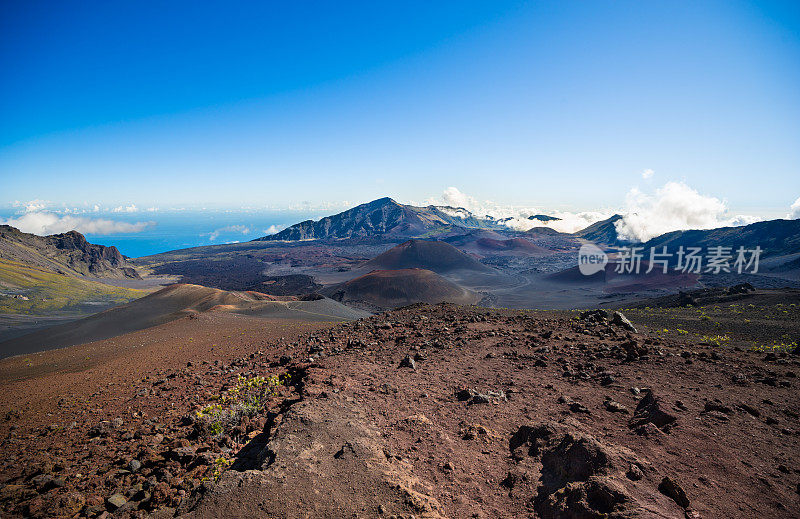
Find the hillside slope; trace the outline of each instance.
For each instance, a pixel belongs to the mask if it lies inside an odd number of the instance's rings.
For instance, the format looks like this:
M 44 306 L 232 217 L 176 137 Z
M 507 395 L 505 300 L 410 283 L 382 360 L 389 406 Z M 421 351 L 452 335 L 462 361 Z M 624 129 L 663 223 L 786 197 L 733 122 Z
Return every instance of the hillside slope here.
M 671 251 L 676 251 L 680 246 L 689 247 L 732 247 L 734 251 L 740 246 L 750 249 L 760 246 L 764 256 L 792 254 L 800 252 L 800 220 L 790 220 L 778 219 L 776 220 L 757 222 L 749 225 L 737 227 L 725 227 L 707 230 L 698 230 L 676 231 L 664 234 L 654 238 L 643 244 L 646 249 L 666 246 Z
M 123 278 L 140 279 L 139 275 L 130 263 L 121 254 L 116 247 L 109 247 L 89 243 L 83 235 L 76 231 L 45 236 L 24 233 L 13 227 L 6 225 L 0 225 L 0 258 L 40 268 L 64 275 L 119 279 Z
M 311 220 L 303 221 L 273 235 L 262 237 L 257 240 L 270 241 L 292 241 L 330 239 L 338 239 L 379 236 L 388 237 L 418 237 L 445 230 L 451 227 L 494 227 L 495 223 L 477 218 L 463 210 L 458 211 L 453 208 L 439 208 L 434 206 L 418 207 L 401 204 L 390 198 L 385 197 L 315 221 Z
M 365 264 L 363 269 L 385 269 L 390 270 L 416 268 L 430 270 L 441 274 L 459 270 L 469 270 L 481 272 L 492 270 L 464 252 L 443 241 L 421 240 L 409 240 L 379 255 Z
M 77 321 L 48 328 L 0 343 L 0 352 L 4 356 L 23 352 L 36 351 L 97 341 L 163 324 L 181 318 L 214 310 L 229 313 L 238 313 L 267 318 L 297 319 L 307 321 L 341 321 L 359 318 L 369 314 L 362 311 L 352 309 L 329 299 L 321 298 L 308 300 L 284 299 L 253 292 L 231 292 L 197 285 L 175 284 L 129 303 L 98 313 Z
M 776 315 L 774 304 L 731 313 L 728 305 L 704 309 L 730 323 L 753 319 L 754 337 L 742 337 L 734 330 L 721 344 L 713 323 L 699 320 L 696 309 L 669 310 L 648 308 L 627 313 L 636 331 L 605 312 L 523 312 L 448 305 L 416 306 L 333 327 L 277 321 L 266 325 L 240 315 L 208 313 L 105 342 L 0 361 L 0 431 L 4 456 L 0 457 L 0 514 L 4 517 L 109 517 L 128 517 L 423 518 L 427 519 L 606 518 L 784 518 L 797 516 L 800 446 L 795 367 L 798 357 L 790 348 L 752 352 L 765 338 L 756 322 L 768 318 L 778 333 L 797 335 L 798 309 Z
M 597 222 L 583 229 L 573 233 L 573 236 L 598 243 L 609 244 L 615 244 L 618 240 L 618 236 L 615 223 L 623 218 L 620 214 L 616 214 L 607 219 Z
M 431 303 L 448 302 L 460 304 L 474 304 L 482 298 L 475 292 L 465 289 L 429 270 L 414 268 L 394 270 L 378 270 L 341 284 L 327 289 L 323 292 L 336 301 L 377 309 L 387 309 L 422 302 Z
M 0 258 L 0 313 L 39 314 L 61 311 L 91 310 L 91 306 L 102 306 L 110 304 L 122 304 L 146 295 L 148 290 L 112 286 L 93 280 L 59 274 L 42 268 Z

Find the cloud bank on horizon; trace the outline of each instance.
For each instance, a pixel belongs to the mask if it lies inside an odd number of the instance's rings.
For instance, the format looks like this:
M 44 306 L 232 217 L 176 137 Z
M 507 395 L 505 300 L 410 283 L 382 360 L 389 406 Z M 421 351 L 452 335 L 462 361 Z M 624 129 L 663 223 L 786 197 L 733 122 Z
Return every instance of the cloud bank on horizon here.
M 800 197 L 798 197 L 798 199 L 792 204 L 790 208 L 790 212 L 787 216 L 788 219 L 800 219 Z
M 635 187 L 629 190 L 625 198 L 624 207 L 618 210 L 607 210 L 575 212 L 498 204 L 488 200 L 482 201 L 454 187 L 447 187 L 440 196 L 427 199 L 422 205 L 448 206 L 465 209 L 479 218 L 489 217 L 514 230 L 525 231 L 535 227 L 548 227 L 560 232 L 573 233 L 618 213 L 624 217 L 614 225 L 621 239 L 642 242 L 671 231 L 747 225 L 764 219 L 756 216 L 731 214 L 725 201 L 712 196 L 703 195 L 683 182 L 668 182 L 653 192 L 645 192 Z M 83 208 L 71 208 L 55 209 L 50 201 L 37 199 L 25 202 L 15 201 L 12 205 L 19 213 L 4 219 L 0 217 L 0 223 L 13 226 L 24 232 L 40 235 L 55 234 L 76 230 L 85 234 L 107 235 L 140 233 L 153 226 L 156 222 L 129 222 L 97 217 L 102 213 L 130 214 L 142 211 L 133 203 L 104 210 L 97 204 Z M 205 234 L 212 243 L 223 233 L 247 234 L 251 228 L 245 225 L 232 225 L 214 230 Z M 800 219 L 800 197 L 792 203 L 786 218 Z M 263 232 L 268 235 L 278 232 L 283 226 L 272 225 Z M 643 179 L 653 178 L 653 170 L 647 169 L 642 172 Z M 543 214 L 559 220 L 540 220 L 532 217 Z M 158 208 L 153 207 L 143 210 L 151 213 L 158 213 Z M 329 210 L 342 204 L 330 204 Z
M 490 217 L 496 220 L 502 220 L 505 225 L 514 230 L 525 231 L 535 227 L 546 226 L 561 232 L 571 233 L 584 228 L 591 224 L 609 217 L 611 213 L 600 211 L 572 212 L 560 211 L 546 211 L 533 207 L 519 207 L 499 204 L 491 201 L 480 201 L 474 197 L 462 192 L 457 187 L 447 187 L 439 198 L 431 198 L 426 200 L 426 204 L 464 208 L 477 217 Z M 558 220 L 542 221 L 528 218 L 543 213 L 560 219 Z
M 46 235 L 63 233 L 75 230 L 84 234 L 92 234 L 105 235 L 131 233 L 138 233 L 155 224 L 154 222 L 139 222 L 131 223 L 99 218 L 90 218 L 81 216 L 61 215 L 45 211 L 33 210 L 16 217 L 3 220 L 0 223 L 12 226 L 23 232 L 39 235 Z
M 741 226 L 763 220 L 759 217 L 750 215 L 731 215 L 725 201 L 712 196 L 703 195 L 684 183 L 671 181 L 651 193 L 646 193 L 634 187 L 626 195 L 624 208 L 617 212 L 624 217 L 615 224 L 620 238 L 626 240 L 643 242 L 667 232 L 695 229 L 709 229 L 730 226 Z M 497 204 L 490 201 L 480 201 L 454 187 L 448 187 L 439 198 L 425 200 L 429 204 L 462 207 L 479 217 L 488 216 L 501 221 L 511 229 L 525 231 L 535 227 L 548 227 L 561 232 L 573 233 L 599 221 L 609 218 L 614 213 L 607 211 L 570 212 L 566 211 L 548 211 L 533 207 L 519 207 Z M 800 218 L 800 197 L 792 206 L 789 218 Z M 538 214 L 547 214 L 561 219 L 546 221 L 528 218 Z M 643 170 L 642 177 L 646 179 L 652 178 L 653 170 Z
M 249 227 L 244 225 L 236 224 L 238 225 L 231 225 L 216 229 L 207 235 L 209 236 L 209 241 L 215 241 L 222 234 L 241 234 L 245 235 L 251 232 Z
M 622 218 L 615 225 L 620 238 L 633 241 L 645 241 L 668 232 L 693 229 L 709 229 L 730 226 L 740 226 L 760 221 L 759 217 L 747 215 L 730 215 L 726 203 L 718 198 L 703 195 L 682 182 L 669 182 L 651 194 L 647 194 L 636 188 L 631 189 L 626 196 L 626 207 Z
M 9 225 L 18 229 L 23 232 L 39 235 L 46 235 L 63 233 L 75 230 L 84 234 L 108 235 L 140 233 L 150 227 L 155 226 L 155 222 L 126 222 L 104 218 L 90 217 L 81 215 L 101 213 L 101 207 L 96 204 L 81 209 L 65 207 L 59 210 L 53 208 L 52 202 L 46 200 L 37 199 L 29 201 L 14 201 L 11 206 L 18 209 L 18 214 L 7 218 L 0 218 L 0 224 Z M 133 213 L 138 212 L 138 208 L 133 204 L 110 209 L 111 213 Z

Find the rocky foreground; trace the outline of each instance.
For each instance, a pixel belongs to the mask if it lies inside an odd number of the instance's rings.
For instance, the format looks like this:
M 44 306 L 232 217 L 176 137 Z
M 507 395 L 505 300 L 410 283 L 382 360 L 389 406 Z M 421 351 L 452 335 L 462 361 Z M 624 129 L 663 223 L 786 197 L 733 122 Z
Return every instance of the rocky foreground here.
M 23 410 L 13 406 L 3 412 L 0 472 L 2 516 L 123 517 L 500 517 L 792 517 L 800 508 L 800 426 L 796 374 L 800 357 L 791 353 L 769 354 L 641 333 L 622 316 L 603 313 L 546 314 L 437 305 L 412 307 L 296 336 L 256 343 L 234 360 L 201 360 L 131 379 L 120 396 L 104 401 L 102 410 L 92 394 L 62 399 L 50 415 L 53 422 L 18 427 Z

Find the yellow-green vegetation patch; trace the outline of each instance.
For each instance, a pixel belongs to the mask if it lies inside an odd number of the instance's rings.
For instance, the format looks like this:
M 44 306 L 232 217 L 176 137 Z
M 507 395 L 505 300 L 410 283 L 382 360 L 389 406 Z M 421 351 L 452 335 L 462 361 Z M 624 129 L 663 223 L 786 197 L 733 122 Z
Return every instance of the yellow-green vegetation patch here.
M 287 372 L 282 375 L 258 376 L 250 378 L 239 376 L 235 385 L 224 393 L 211 398 L 218 402 L 207 406 L 195 412 L 200 431 L 208 435 L 215 436 L 225 433 L 230 435 L 232 428 L 239 424 L 243 417 L 252 417 L 265 411 L 271 399 L 276 396 L 278 387 L 283 386 L 290 377 Z
M 716 335 L 712 336 L 703 336 L 703 342 L 712 345 L 717 346 L 721 346 L 725 345 L 729 343 L 730 339 L 727 335 Z
M 751 351 L 762 352 L 789 352 L 793 351 L 797 348 L 798 344 L 797 342 L 775 342 L 771 344 L 759 344 L 753 345 L 750 349 Z
M 149 291 L 145 290 L 111 286 L 98 282 L 85 280 L 56 273 L 4 259 L 0 259 L 0 284 L 5 288 L 0 296 L 0 313 L 35 314 L 69 309 L 90 302 L 96 302 L 106 304 L 123 304 L 146 295 Z
M 218 457 L 214 462 L 207 475 L 202 478 L 202 481 L 211 481 L 216 482 L 220 479 L 222 475 L 230 466 L 233 462 L 233 460 L 228 458 L 222 457 Z
M 744 348 L 759 351 L 790 351 L 800 335 L 800 307 L 791 299 L 798 296 L 790 293 L 777 293 L 773 298 L 759 301 L 759 305 L 748 301 L 722 305 L 709 305 L 701 307 L 672 307 L 664 308 L 642 307 L 625 310 L 626 316 L 639 327 L 646 329 L 648 324 L 655 333 L 666 334 L 662 331 L 667 327 L 686 340 L 700 342 L 715 346 Z M 778 297 L 785 297 L 786 301 L 774 301 Z

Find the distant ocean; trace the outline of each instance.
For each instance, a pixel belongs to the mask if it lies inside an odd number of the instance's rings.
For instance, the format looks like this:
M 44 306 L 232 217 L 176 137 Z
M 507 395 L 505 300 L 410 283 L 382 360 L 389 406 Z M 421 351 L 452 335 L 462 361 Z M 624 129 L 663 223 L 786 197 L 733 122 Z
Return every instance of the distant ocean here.
M 133 223 L 140 222 L 153 222 L 142 231 L 134 233 L 97 234 L 84 232 L 90 242 L 108 246 L 116 246 L 122 254 L 131 257 L 139 257 L 179 249 L 198 246 L 248 241 L 276 232 L 295 223 L 312 218 L 317 219 L 322 216 L 319 212 L 287 211 L 255 212 L 209 211 L 188 211 L 150 212 L 142 211 L 131 213 L 107 214 L 84 213 L 75 216 L 81 218 L 121 221 Z M 0 221 L 21 216 L 8 212 L 1 212 Z

